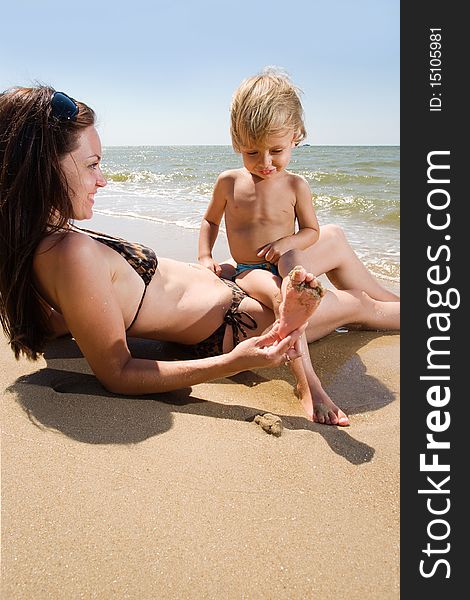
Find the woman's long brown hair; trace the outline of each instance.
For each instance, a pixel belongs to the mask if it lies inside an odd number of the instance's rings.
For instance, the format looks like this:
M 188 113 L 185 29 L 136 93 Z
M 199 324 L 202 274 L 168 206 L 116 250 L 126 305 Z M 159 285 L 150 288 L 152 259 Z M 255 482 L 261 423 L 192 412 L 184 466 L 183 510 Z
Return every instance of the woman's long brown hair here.
M 17 359 L 22 354 L 35 361 L 43 350 L 45 343 L 51 332 L 48 326 L 49 314 L 34 285 L 32 274 L 33 257 L 40 241 L 52 231 L 61 230 L 73 216 L 68 186 L 60 166 L 60 159 L 76 148 L 79 133 L 82 129 L 95 123 L 95 114 L 88 106 L 78 102 L 79 112 L 75 120 L 60 120 L 51 115 L 51 100 L 54 90 L 46 85 L 28 88 L 12 88 L 0 94 L 0 322 Z

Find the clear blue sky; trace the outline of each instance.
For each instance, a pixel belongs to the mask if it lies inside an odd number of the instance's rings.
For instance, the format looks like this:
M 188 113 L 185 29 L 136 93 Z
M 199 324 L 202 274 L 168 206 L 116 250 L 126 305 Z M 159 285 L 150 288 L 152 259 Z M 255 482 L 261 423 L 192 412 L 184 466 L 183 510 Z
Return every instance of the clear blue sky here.
M 92 106 L 98 114 L 100 134 L 104 145 L 229 144 L 229 105 L 233 91 L 241 81 L 267 65 L 282 66 L 302 90 L 309 144 L 399 145 L 399 0 L 304 0 L 256 2 L 243 0 L 142 0 L 78 2 L 51 0 L 16 0 L 2 3 L 0 22 L 0 86 L 2 90 L 13 85 L 28 85 L 35 81 L 47 83 Z

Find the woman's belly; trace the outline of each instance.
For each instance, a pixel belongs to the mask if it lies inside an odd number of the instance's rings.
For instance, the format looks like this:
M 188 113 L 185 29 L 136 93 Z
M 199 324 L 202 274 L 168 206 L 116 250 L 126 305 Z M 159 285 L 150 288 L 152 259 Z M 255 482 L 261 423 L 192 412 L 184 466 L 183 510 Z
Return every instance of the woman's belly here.
M 224 316 L 231 304 L 232 296 L 230 288 L 212 272 L 202 266 L 161 258 L 157 271 L 149 285 L 138 318 L 129 333 L 132 335 L 187 344 L 194 344 L 208 337 L 222 324 Z

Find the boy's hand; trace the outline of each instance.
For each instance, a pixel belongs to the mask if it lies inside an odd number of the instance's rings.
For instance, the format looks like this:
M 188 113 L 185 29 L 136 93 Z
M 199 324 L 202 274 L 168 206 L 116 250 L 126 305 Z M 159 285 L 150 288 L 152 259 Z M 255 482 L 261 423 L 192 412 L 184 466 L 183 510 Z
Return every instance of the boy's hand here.
M 212 257 L 206 257 L 198 259 L 199 264 L 200 264 L 205 267 L 214 272 L 217 276 L 221 275 L 222 270 L 220 266 L 217 262 L 214 261 Z
M 289 238 L 282 238 L 264 246 L 257 254 L 258 257 L 263 258 L 267 261 L 273 264 L 277 264 L 282 254 L 283 254 L 292 248 L 292 244 L 289 243 Z

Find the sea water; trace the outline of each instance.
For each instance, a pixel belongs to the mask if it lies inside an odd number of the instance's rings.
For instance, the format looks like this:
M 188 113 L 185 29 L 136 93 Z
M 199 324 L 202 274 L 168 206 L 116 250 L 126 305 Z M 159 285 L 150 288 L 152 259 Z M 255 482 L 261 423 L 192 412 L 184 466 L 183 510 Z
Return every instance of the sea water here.
M 315 146 L 303 145 L 293 149 L 289 170 L 304 176 L 312 192 L 312 199 L 320 225 L 334 223 L 342 226 L 354 250 L 376 276 L 398 282 L 400 274 L 399 257 L 400 206 L 399 187 L 399 146 Z M 135 146 L 131 147 L 107 147 L 103 149 L 103 170 L 109 184 L 96 197 L 95 213 L 173 224 L 178 227 L 198 230 L 218 174 L 225 170 L 242 166 L 241 157 L 229 146 Z

